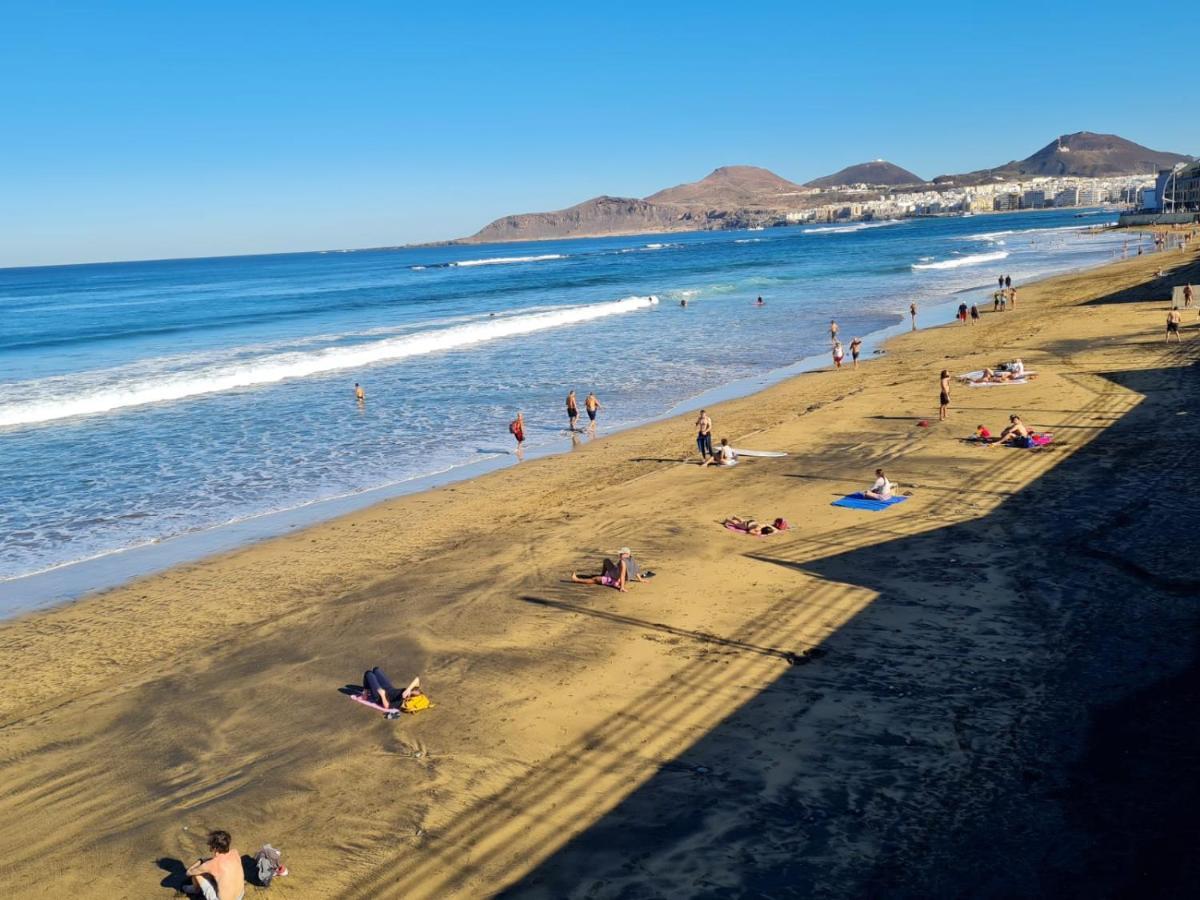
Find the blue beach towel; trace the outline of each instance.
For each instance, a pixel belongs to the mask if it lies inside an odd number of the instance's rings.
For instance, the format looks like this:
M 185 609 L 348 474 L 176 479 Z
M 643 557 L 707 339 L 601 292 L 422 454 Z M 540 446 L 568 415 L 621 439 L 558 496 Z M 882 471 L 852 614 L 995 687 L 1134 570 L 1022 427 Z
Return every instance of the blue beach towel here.
M 907 500 L 908 496 L 893 496 L 889 501 L 870 499 L 863 496 L 862 492 L 857 492 L 832 502 L 833 506 L 845 508 L 873 511 L 880 511 L 889 507 Z

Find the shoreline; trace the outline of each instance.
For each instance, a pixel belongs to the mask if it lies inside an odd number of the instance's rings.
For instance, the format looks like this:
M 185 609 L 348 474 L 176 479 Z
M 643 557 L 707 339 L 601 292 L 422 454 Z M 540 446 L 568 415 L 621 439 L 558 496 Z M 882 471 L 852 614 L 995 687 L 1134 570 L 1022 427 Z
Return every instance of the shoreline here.
M 227 828 L 244 851 L 270 840 L 306 895 L 336 898 L 662 894 L 784 895 L 798 886 L 840 900 L 906 889 L 918 895 L 1037 896 L 1127 883 L 1192 810 L 1171 808 L 1169 793 L 1186 799 L 1195 770 L 1179 764 L 1161 785 L 1151 776 L 1179 754 L 1177 707 L 1157 703 L 1193 665 L 1200 611 L 1187 602 L 1197 563 L 1158 547 L 1174 548 L 1198 524 L 1170 461 L 1200 430 L 1195 404 L 1200 325 L 1189 315 L 1182 345 L 1163 344 L 1164 286 L 1155 269 L 1200 268 L 1198 251 L 1148 255 L 1022 286 L 1019 309 L 969 325 L 899 333 L 875 365 L 796 377 L 712 409 L 718 437 L 790 454 L 722 470 L 679 464 L 691 438 L 675 419 L 643 426 L 562 455 L 386 502 L 302 531 L 163 572 L 95 596 L 0 623 L 0 875 L 16 897 L 165 893 L 211 827 Z M 346 700 L 337 690 L 377 663 L 398 681 L 419 673 L 435 708 L 392 723 Z M 1024 387 L 954 388 L 949 423 L 936 423 L 936 370 L 992 363 L 1018 354 L 1043 375 Z M 996 426 L 1014 409 L 1057 439 L 1045 452 L 963 444 L 978 420 Z M 626 544 L 657 577 L 622 593 L 568 581 Z M 831 499 L 864 486 L 882 465 L 910 499 L 882 514 L 831 508 Z M 760 540 L 722 530 L 723 515 L 786 516 L 792 530 Z M 1134 718 L 1129 741 L 1113 728 Z
M 0 620 L 73 602 L 182 565 L 194 563 L 325 523 L 388 501 L 479 478 L 518 464 L 512 452 L 464 463 L 439 471 L 278 510 L 272 510 L 194 531 L 185 532 L 102 553 L 0 581 Z M 808 356 L 762 374 L 718 385 L 677 401 L 657 416 L 621 424 L 597 436 L 607 439 L 644 426 L 661 423 L 712 404 L 746 398 L 779 383 L 829 367 L 828 354 Z M 863 364 L 874 361 L 889 339 L 908 332 L 908 318 L 901 312 L 896 323 L 863 335 Z M 988 290 L 986 285 L 956 290 L 920 310 L 923 316 L 933 315 L 933 324 L 921 328 L 937 327 L 955 321 L 950 311 L 962 294 Z M 570 436 L 525 451 L 525 461 L 567 454 L 576 449 Z M 1100 268 L 1111 261 L 1102 261 L 1067 269 L 1029 283 L 1030 288 L 1046 278 Z M 1077 230 L 1087 232 L 1094 227 L 1082 223 Z

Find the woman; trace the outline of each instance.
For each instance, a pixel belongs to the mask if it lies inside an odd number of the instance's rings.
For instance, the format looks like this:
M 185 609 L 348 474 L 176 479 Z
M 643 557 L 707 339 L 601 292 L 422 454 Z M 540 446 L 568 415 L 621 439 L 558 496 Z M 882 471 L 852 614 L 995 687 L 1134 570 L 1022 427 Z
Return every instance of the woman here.
M 726 519 L 723 523 L 725 527 L 744 532 L 748 534 L 759 536 L 766 535 L 789 529 L 789 524 L 783 518 L 776 518 L 770 525 L 763 525 L 752 519 L 744 519 L 734 516 Z
M 525 437 L 524 430 L 523 412 L 518 412 L 515 420 L 510 423 L 509 430 L 516 440 L 517 446 L 516 452 L 519 458 L 522 454 L 524 437 Z
M 972 304 L 970 311 L 971 324 L 974 325 L 979 320 L 980 316 L 979 310 L 977 304 Z
M 404 701 L 421 694 L 419 677 L 413 679 L 409 686 L 403 692 L 396 688 L 379 667 L 375 667 L 363 673 L 363 695 L 386 709 L 398 708 Z
M 834 363 L 836 368 L 841 368 L 844 355 L 843 347 L 840 341 L 834 340 L 832 355 Z
M 939 420 L 946 421 L 948 407 L 950 403 L 950 374 L 947 369 L 942 369 L 940 379 L 940 397 Z
M 894 484 L 888 480 L 883 470 L 880 468 L 876 470 L 876 480 L 870 489 L 863 492 L 863 496 L 868 499 L 884 501 L 893 499 Z
M 579 577 L 576 572 L 572 572 L 571 579 L 573 583 L 612 587 L 622 592 L 627 592 L 626 585 L 629 578 L 629 563 L 633 557 L 629 547 L 621 547 L 618 556 L 618 562 L 614 563 L 607 558 L 603 561 L 601 574 L 593 577 Z M 646 579 L 639 573 L 635 579 L 640 582 Z

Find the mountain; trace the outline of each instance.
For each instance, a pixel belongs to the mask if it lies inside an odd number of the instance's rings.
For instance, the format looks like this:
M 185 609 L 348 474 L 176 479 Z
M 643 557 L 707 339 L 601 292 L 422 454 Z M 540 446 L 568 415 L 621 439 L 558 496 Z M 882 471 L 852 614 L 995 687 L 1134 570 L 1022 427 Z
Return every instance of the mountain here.
M 787 206 L 790 198 L 809 193 L 802 186 L 789 181 L 763 168 L 745 165 L 720 167 L 701 180 L 665 189 L 649 196 L 646 200 L 653 203 L 696 207 L 729 209 L 741 207 L 778 209 L 781 205 Z
M 601 196 L 559 211 L 510 215 L 495 220 L 465 241 L 475 243 L 535 240 L 591 236 L 655 232 L 698 228 L 703 226 L 686 218 L 687 210 L 656 204 L 641 199 Z
M 909 171 L 884 160 L 877 160 L 847 167 L 831 175 L 805 182 L 805 186 L 811 188 L 828 188 L 861 184 L 887 186 L 922 184 L 925 180 Z
M 980 184 L 989 181 L 1001 181 L 1040 176 L 1098 177 L 1129 174 L 1152 175 L 1162 168 L 1169 168 L 1177 163 L 1191 161 L 1190 157 L 1175 153 L 1153 150 L 1115 135 L 1078 132 L 1057 138 L 1024 160 L 1010 162 L 999 167 L 956 175 L 943 175 L 933 179 L 936 184 L 951 182 L 958 185 Z

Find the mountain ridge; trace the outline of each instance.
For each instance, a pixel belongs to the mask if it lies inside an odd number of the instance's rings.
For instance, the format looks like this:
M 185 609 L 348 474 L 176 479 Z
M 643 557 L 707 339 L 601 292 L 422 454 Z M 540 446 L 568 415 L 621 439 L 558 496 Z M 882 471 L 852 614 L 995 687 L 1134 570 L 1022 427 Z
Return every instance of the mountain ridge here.
M 829 188 L 862 184 L 871 185 L 894 186 L 926 183 L 925 179 L 908 170 L 885 160 L 881 159 L 849 166 L 833 174 L 805 182 L 805 187 L 814 188 Z

